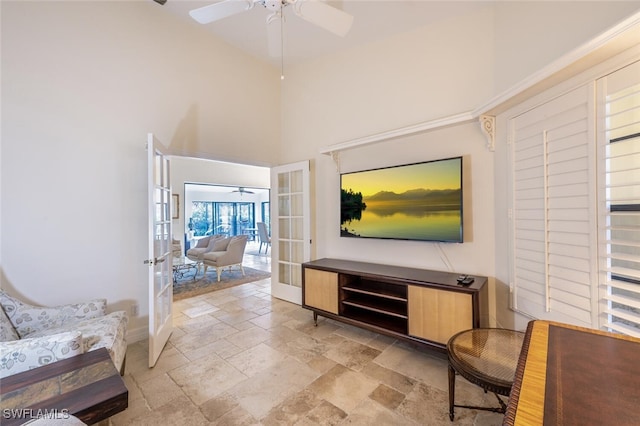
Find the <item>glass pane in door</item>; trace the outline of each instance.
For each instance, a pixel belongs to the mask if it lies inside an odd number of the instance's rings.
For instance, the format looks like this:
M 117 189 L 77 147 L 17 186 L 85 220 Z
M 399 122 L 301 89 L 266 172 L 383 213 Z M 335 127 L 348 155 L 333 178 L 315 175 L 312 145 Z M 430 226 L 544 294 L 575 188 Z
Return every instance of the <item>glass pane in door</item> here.
M 301 303 L 301 284 L 302 278 L 301 264 L 309 259 L 310 248 L 309 203 L 308 191 L 309 179 L 309 162 L 301 162 L 272 169 L 272 181 L 276 189 L 272 194 L 271 200 L 275 207 L 273 211 L 277 216 L 271 221 L 274 238 L 272 242 L 272 260 L 274 264 L 272 280 L 272 295 L 297 303 Z

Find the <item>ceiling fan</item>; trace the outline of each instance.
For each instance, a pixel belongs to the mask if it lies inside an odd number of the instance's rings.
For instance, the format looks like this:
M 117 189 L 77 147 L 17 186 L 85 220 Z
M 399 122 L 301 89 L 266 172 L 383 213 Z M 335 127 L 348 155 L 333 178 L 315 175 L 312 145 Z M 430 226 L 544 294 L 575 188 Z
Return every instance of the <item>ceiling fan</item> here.
M 239 188 L 230 192 L 236 192 L 241 194 L 239 195 L 246 194 L 254 194 L 254 192 L 252 191 L 250 191 L 243 187 L 237 187 Z
M 282 10 L 288 6 L 292 6 L 295 15 L 338 36 L 344 37 L 350 30 L 353 20 L 353 16 L 322 1 L 316 0 L 224 0 L 220 2 L 189 11 L 190 16 L 199 23 L 204 24 L 214 22 L 249 10 L 259 4 L 271 12 L 266 19 L 268 28 L 276 25 L 269 26 L 272 22 L 283 19 Z M 274 44 L 270 39 L 270 45 Z M 271 30 L 269 34 L 271 39 Z

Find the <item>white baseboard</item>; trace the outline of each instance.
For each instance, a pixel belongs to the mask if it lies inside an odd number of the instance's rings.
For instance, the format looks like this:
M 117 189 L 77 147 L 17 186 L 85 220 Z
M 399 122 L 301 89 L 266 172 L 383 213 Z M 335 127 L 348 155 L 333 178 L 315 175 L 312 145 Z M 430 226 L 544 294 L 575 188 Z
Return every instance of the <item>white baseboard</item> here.
M 147 339 L 149 335 L 148 328 L 144 326 L 133 329 L 128 329 L 126 337 L 128 345 L 129 344 L 133 343 Z

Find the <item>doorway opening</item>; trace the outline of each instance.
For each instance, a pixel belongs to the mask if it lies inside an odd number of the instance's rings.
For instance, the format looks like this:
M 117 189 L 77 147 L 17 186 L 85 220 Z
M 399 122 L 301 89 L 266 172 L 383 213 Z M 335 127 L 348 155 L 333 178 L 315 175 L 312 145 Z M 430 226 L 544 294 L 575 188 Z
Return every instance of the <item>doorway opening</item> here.
M 270 188 L 265 188 L 196 183 L 184 183 L 185 204 L 184 202 L 185 227 L 184 231 L 185 239 L 183 245 L 185 251 L 196 245 L 198 240 L 206 236 L 220 234 L 228 236 L 248 235 L 248 251 L 260 243 L 260 236 L 258 230 L 258 223 L 263 222 L 270 230 Z

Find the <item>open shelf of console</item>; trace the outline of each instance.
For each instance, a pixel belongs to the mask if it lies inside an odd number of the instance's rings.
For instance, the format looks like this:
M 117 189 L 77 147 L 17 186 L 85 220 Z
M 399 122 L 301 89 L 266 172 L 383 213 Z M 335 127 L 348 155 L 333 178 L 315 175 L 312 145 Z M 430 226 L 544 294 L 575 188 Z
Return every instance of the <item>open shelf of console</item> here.
M 313 311 L 315 320 L 320 315 L 404 340 L 415 342 L 443 352 L 450 337 L 459 331 L 488 325 L 482 320 L 487 314 L 487 277 L 474 276 L 474 283 L 466 286 L 458 283 L 457 279 L 460 274 L 362 262 L 327 258 L 303 263 L 303 307 Z

